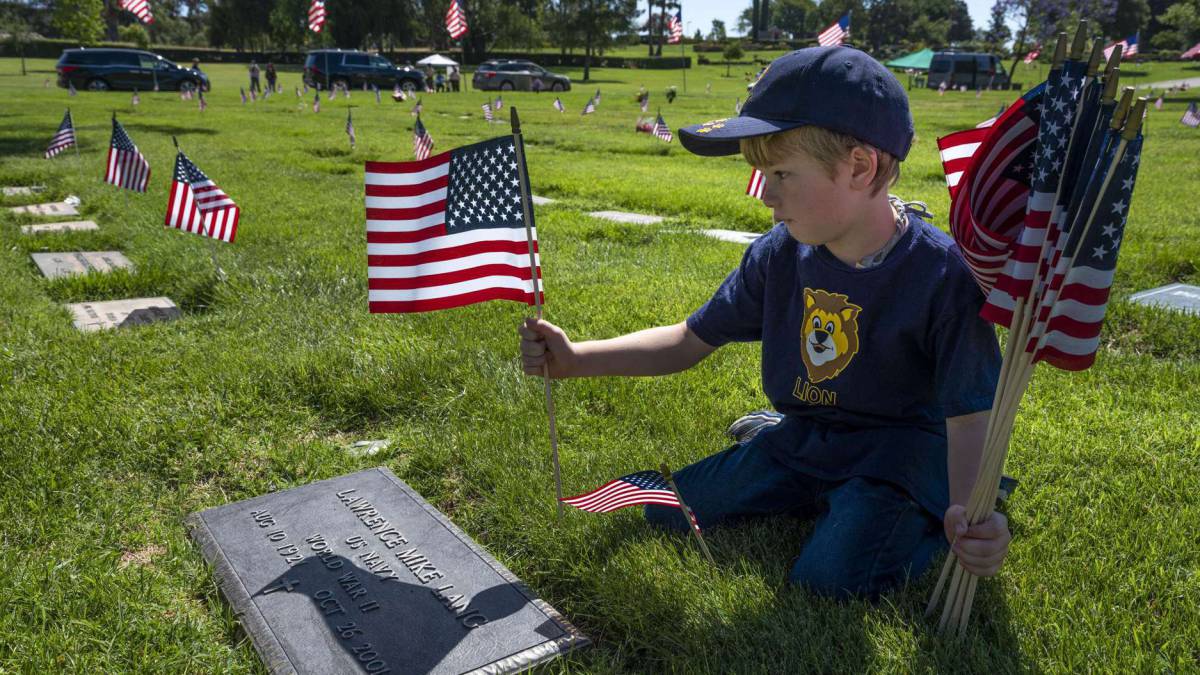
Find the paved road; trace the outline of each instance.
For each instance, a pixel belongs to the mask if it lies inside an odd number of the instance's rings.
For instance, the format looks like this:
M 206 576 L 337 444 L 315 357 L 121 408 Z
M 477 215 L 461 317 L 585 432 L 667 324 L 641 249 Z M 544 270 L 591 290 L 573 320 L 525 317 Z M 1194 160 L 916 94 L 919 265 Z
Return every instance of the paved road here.
M 1189 78 L 1176 80 L 1162 81 L 1144 84 L 1138 84 L 1136 88 L 1148 88 L 1157 90 L 1175 87 L 1176 89 L 1185 83 L 1189 88 L 1200 87 L 1200 77 Z

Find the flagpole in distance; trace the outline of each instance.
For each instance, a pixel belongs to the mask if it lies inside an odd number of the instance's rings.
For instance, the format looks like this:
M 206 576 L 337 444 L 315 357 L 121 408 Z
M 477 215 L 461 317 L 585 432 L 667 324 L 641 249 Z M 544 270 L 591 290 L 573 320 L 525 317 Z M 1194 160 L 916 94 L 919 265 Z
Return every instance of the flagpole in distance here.
M 536 310 L 536 319 L 541 320 L 543 315 L 541 285 L 534 245 L 531 220 L 532 208 L 530 201 L 531 190 L 529 184 L 517 106 L 510 106 L 510 120 L 517 158 L 524 222 L 526 230 L 531 269 L 531 279 Z M 544 364 L 542 371 L 549 424 L 549 435 L 551 445 L 556 496 L 557 514 L 560 520 L 563 514 L 561 475 L 555 414 L 548 364 Z
M 697 521 L 693 513 L 683 500 L 675 482 L 672 473 L 669 469 L 667 464 L 664 462 L 660 464 L 660 470 L 661 474 L 673 491 L 683 513 L 699 543 L 702 550 L 709 562 L 715 566 L 715 562 L 704 540 Z

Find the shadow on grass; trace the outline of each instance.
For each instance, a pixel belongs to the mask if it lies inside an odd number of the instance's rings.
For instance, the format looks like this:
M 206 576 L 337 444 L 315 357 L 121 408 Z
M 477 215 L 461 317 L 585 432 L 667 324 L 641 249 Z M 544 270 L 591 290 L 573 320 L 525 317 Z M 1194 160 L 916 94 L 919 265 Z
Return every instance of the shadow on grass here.
M 123 126 L 128 130 L 147 131 L 179 136 L 181 137 L 191 135 L 215 135 L 221 133 L 217 130 L 190 126 L 163 124 L 155 124 L 132 122 L 122 122 Z

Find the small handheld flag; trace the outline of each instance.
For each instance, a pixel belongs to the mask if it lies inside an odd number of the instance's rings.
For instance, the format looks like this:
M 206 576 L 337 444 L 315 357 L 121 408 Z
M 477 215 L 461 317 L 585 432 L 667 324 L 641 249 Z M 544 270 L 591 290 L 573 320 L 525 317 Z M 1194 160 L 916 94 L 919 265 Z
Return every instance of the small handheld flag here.
M 640 104 L 640 108 L 642 113 L 648 112 L 648 106 L 649 92 L 642 94 Z
M 1040 50 L 1041 46 L 1039 45 L 1033 48 L 1033 50 L 1026 54 L 1022 61 L 1026 64 L 1030 64 L 1037 59 L 1040 54 Z
M 346 132 L 349 138 L 350 146 L 352 150 L 356 147 L 356 135 L 352 120 L 351 111 L 348 109 L 347 113 Z
M 69 108 L 67 109 L 63 119 L 55 135 L 48 146 L 44 154 L 45 159 L 52 158 L 67 148 L 76 145 L 76 139 L 71 116 Z
M 68 90 L 69 96 L 76 96 L 77 92 L 76 88 L 74 86 L 73 82 L 69 81 L 68 84 Z
M 596 102 L 594 97 L 587 102 L 580 115 L 586 115 L 594 113 L 596 106 Z
M 1122 48 L 1121 59 L 1139 54 L 1138 53 L 1138 45 L 1139 33 L 1121 40 L 1110 44 L 1104 48 L 1103 55 L 1105 60 L 1109 59 L 1114 49 L 1118 47 Z
M 371 313 L 404 313 L 432 311 L 500 299 L 535 304 L 532 263 L 523 206 L 528 191 L 522 189 L 517 167 L 520 161 L 513 136 L 501 136 L 412 162 L 367 162 L 365 168 L 369 306 Z
M 1195 102 L 1191 102 L 1181 119 L 1181 123 L 1187 126 L 1194 128 L 1200 126 L 1200 113 Z
M 491 106 L 486 101 L 482 106 L 483 114 L 485 121 L 489 122 L 493 122 L 494 118 Z
M 679 506 L 679 500 L 659 471 L 647 470 L 620 477 L 586 493 L 562 499 L 563 503 L 591 513 L 606 513 L 631 506 L 647 504 L 657 504 L 667 506 Z
M 314 99 L 313 101 L 312 108 L 314 113 L 320 113 L 320 95 L 318 90 L 314 95 Z
M 312 0 L 308 13 L 308 29 L 315 33 L 320 33 L 326 20 L 326 12 L 324 0 Z
M 565 108 L 563 104 L 560 99 L 556 97 L 553 105 L 555 109 L 561 113 L 565 113 Z
M 378 86 L 374 86 L 374 91 L 377 105 L 381 103 L 381 95 L 380 90 Z
M 502 97 L 498 95 L 492 105 L 493 112 L 498 112 L 502 108 L 503 104 Z
M 681 11 L 678 12 L 669 18 L 667 27 L 668 33 L 667 44 L 677 44 L 681 43 L 683 35 L 683 23 L 681 17 Z
M 240 91 L 241 101 L 244 106 L 248 101 L 246 93 L 244 89 L 245 88 L 240 88 Z
M 134 144 L 114 114 L 112 120 L 112 132 L 104 179 L 107 183 L 138 192 L 145 192 L 150 175 L 150 168 L 147 160 Z
M 131 100 L 131 104 L 134 106 L 138 106 L 140 103 L 140 97 L 138 93 L 137 89 L 134 89 Z
M 414 155 L 418 161 L 423 160 L 428 158 L 431 150 L 434 145 L 434 141 L 428 132 L 418 116 L 414 126 L 413 147 Z
M 658 114 L 651 133 L 655 136 L 668 143 L 670 143 L 673 139 L 672 133 L 669 127 L 665 122 L 660 114 Z
M 765 175 L 755 167 L 752 171 L 746 190 L 746 194 L 759 199 L 762 198 L 765 185 Z
M 225 193 L 180 151 L 177 155 L 174 176 L 170 192 L 164 225 L 229 243 L 233 242 L 236 236 L 240 210 L 231 198 Z
M 203 93 L 203 91 L 198 91 L 198 98 L 199 102 L 198 107 L 201 112 L 205 111 L 207 107 L 207 103 Z
M 850 31 L 850 13 L 848 12 L 836 22 L 817 35 L 817 38 L 819 46 L 838 46 L 843 44 Z
M 445 25 L 451 39 L 458 39 L 465 35 L 468 29 L 467 22 L 464 14 L 458 0 L 452 0 L 447 12 L 445 19 Z
M 410 114 L 418 116 L 423 112 L 423 104 L 421 99 L 419 99 L 410 111 Z

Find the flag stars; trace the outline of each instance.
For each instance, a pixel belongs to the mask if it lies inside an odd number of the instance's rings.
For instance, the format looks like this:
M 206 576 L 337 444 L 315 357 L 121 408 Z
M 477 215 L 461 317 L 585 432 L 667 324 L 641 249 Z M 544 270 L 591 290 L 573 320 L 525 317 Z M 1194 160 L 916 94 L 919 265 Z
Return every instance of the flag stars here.
M 1103 235 L 1107 237 L 1114 237 L 1118 229 L 1111 224 L 1109 224 L 1104 227 L 1103 231 Z
M 1112 212 L 1118 215 L 1122 215 L 1126 209 L 1127 205 L 1124 201 L 1118 201 L 1113 204 L 1112 208 Z
M 1093 257 L 1098 259 L 1102 259 L 1106 256 L 1107 252 L 1106 248 L 1102 244 L 1093 248 Z

